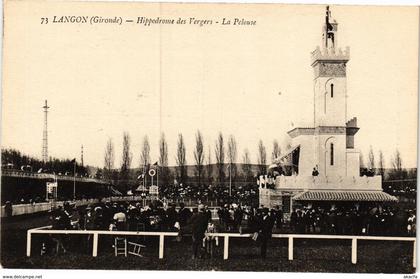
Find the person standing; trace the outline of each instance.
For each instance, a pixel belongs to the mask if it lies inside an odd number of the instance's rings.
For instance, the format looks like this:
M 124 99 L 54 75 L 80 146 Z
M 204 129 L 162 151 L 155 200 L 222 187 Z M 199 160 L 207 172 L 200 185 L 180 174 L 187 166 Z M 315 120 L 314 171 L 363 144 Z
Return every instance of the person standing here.
M 6 201 L 5 208 L 4 206 L 5 212 L 5 217 L 7 217 L 6 221 L 7 220 L 11 217 L 12 217 L 13 213 L 13 207 L 11 202 L 10 201 Z
M 194 215 L 191 219 L 192 235 L 192 259 L 195 259 L 200 256 L 199 253 L 200 247 L 205 236 L 205 233 L 207 229 L 208 223 L 208 217 L 205 211 L 205 209 L 204 205 L 200 204 L 199 206 L 198 204 L 198 213 Z
M 297 227 L 298 221 L 298 216 L 297 211 L 296 209 L 292 211 L 290 219 L 290 226 L 292 233 L 297 233 L 298 231 L 298 225 Z
M 275 210 L 276 214 L 275 215 L 276 220 L 274 221 L 276 221 L 276 225 L 277 229 L 282 229 L 283 217 L 283 212 L 281 208 L 279 207 L 281 206 L 276 205 Z
M 261 256 L 264 260 L 266 257 L 268 240 L 270 239 L 272 235 L 272 231 L 274 224 L 274 219 L 268 214 L 269 212 L 268 208 L 263 208 L 262 213 L 261 219 L 260 220 L 259 233 L 258 237 L 261 243 Z
M 180 203 L 180 209 L 178 213 L 178 221 L 179 223 L 181 228 L 185 226 L 188 222 L 188 221 L 192 214 L 190 210 L 189 209 L 185 207 L 184 203 Z
M 173 202 L 167 210 L 166 209 L 166 214 L 165 216 L 167 229 L 172 232 L 175 228 L 174 229 L 175 224 L 177 221 L 177 217 L 178 213 L 176 210 L 175 204 Z

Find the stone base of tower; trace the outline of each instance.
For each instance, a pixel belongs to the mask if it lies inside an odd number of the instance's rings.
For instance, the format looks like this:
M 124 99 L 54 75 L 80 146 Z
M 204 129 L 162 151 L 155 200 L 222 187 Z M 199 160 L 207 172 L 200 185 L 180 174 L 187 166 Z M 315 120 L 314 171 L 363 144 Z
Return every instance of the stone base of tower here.
M 281 176 L 276 177 L 274 187 L 268 187 L 268 185 L 260 185 L 259 190 L 259 198 L 260 206 L 271 208 L 278 206 L 282 209 L 287 219 L 294 208 L 302 205 L 313 204 L 333 205 L 339 203 L 356 204 L 365 203 L 388 202 L 394 202 L 399 201 L 395 197 L 383 192 L 381 185 L 382 181 L 380 176 L 366 177 L 368 176 L 358 177 L 343 177 L 307 176 Z

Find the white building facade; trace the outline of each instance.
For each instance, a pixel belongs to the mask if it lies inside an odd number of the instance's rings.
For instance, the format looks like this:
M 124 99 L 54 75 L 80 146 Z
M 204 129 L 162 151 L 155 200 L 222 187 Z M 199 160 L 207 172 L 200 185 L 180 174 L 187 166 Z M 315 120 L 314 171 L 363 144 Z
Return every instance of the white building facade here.
M 347 79 L 346 66 L 350 58 L 350 50 L 348 46 L 343 50 L 337 46 L 338 23 L 332 19 L 327 6 L 326 22 L 322 30 L 322 44 L 311 53 L 311 65 L 314 70 L 314 120 L 311 126 L 294 128 L 287 133 L 292 139 L 291 148 L 274 162 L 281 170 L 287 167 L 293 171 L 288 175 L 282 174 L 275 176 L 273 187 L 267 187 L 266 179 L 260 179 L 259 197 L 261 206 L 272 207 L 276 205 L 282 206 L 285 213 L 290 212 L 295 202 L 338 201 L 356 202 L 371 201 L 375 202 L 396 201 L 395 197 L 382 192 L 382 186 L 381 176 L 361 177 L 360 173 L 359 150 L 355 148 L 354 137 L 358 130 L 356 117 L 349 119 L 347 113 Z

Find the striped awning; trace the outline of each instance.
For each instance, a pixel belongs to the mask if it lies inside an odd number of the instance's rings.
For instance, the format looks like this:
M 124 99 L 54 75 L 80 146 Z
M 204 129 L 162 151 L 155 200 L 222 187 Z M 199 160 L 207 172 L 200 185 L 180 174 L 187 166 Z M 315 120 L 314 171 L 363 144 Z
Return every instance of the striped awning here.
M 279 157 L 275 158 L 273 161 L 273 163 L 277 164 L 286 165 L 294 165 L 291 163 L 287 162 L 286 163 L 288 156 L 290 161 L 290 158 L 295 151 L 300 148 L 300 145 L 296 145 L 296 146 L 290 148 Z M 286 158 L 286 162 L 285 160 Z
M 397 202 L 398 200 L 397 198 L 384 192 L 378 191 L 307 191 L 300 193 L 296 194 L 292 199 L 296 201 L 366 201 L 389 202 Z

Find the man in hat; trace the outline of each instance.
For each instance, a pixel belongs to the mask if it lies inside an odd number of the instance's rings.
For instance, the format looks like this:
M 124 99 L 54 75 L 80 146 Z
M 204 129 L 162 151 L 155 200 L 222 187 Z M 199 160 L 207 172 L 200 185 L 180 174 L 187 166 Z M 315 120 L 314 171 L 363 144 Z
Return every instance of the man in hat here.
M 267 246 L 269 238 L 270 239 L 272 235 L 272 231 L 274 223 L 273 217 L 269 215 L 269 211 L 268 208 L 263 208 L 262 211 L 262 215 L 260 221 L 259 232 L 258 239 L 260 240 L 261 244 L 261 256 L 264 260 L 266 258 Z
M 166 223 L 165 221 L 168 230 L 172 231 L 174 230 L 174 226 L 177 221 L 178 213 L 176 210 L 176 206 L 175 203 L 171 203 L 169 208 L 166 211 L 165 217 L 166 221 Z
M 196 259 L 199 255 L 199 249 L 203 239 L 204 239 L 206 230 L 208 225 L 208 218 L 206 213 L 205 212 L 205 207 L 203 204 L 199 204 L 198 207 L 198 213 L 191 218 L 192 232 L 192 248 L 193 252 L 192 259 Z
M 188 221 L 192 214 L 190 210 L 189 209 L 185 207 L 184 203 L 180 203 L 180 209 L 178 213 L 178 220 L 181 227 L 181 228 L 186 225 Z

